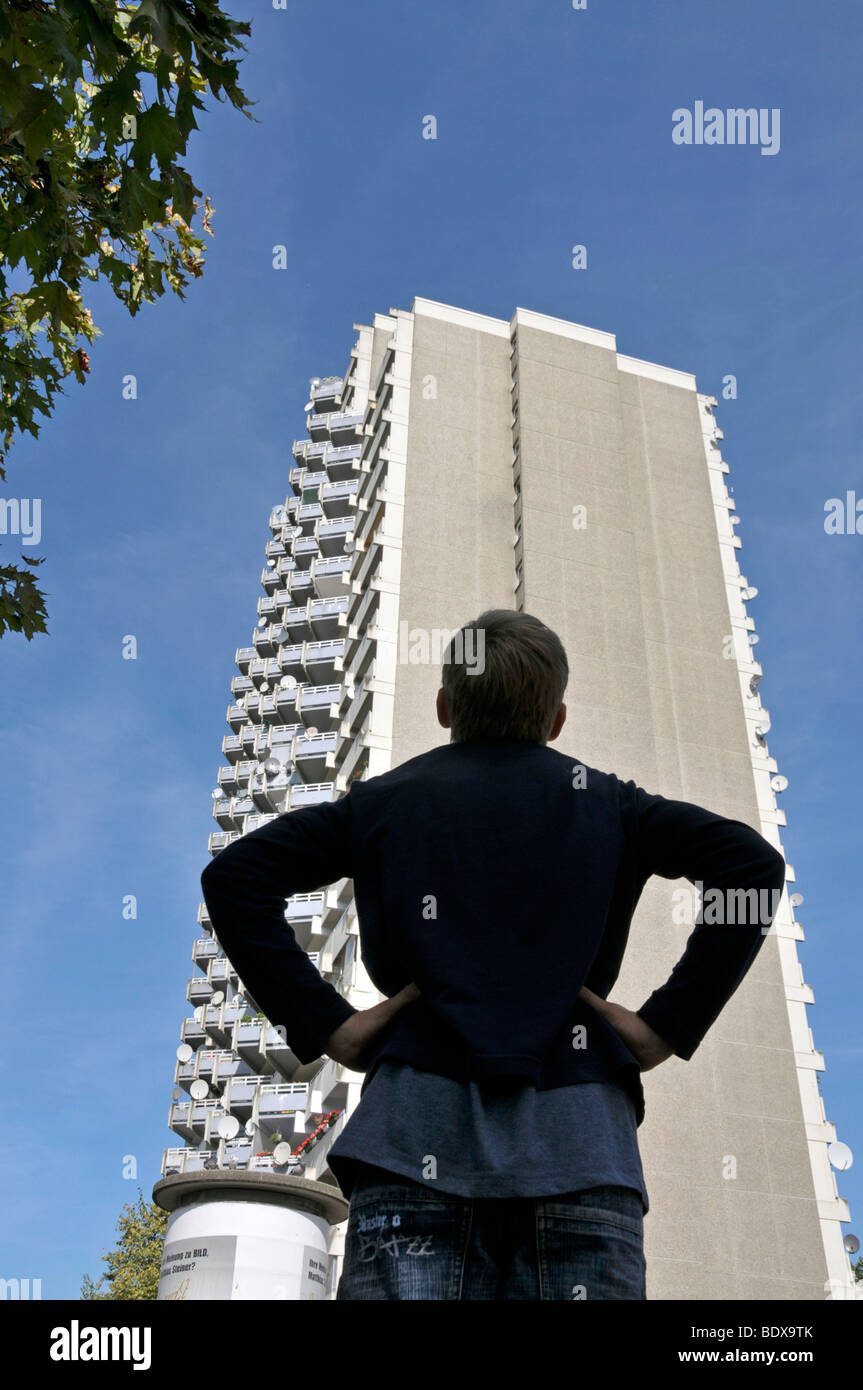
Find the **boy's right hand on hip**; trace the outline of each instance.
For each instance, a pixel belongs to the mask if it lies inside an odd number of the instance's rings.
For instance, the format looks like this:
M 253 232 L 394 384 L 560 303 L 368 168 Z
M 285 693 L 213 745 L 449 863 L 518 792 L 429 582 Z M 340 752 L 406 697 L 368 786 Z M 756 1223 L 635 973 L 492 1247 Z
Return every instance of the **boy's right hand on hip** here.
M 639 1062 L 641 1071 L 647 1071 L 659 1065 L 673 1055 L 673 1049 L 633 1011 L 604 999 L 584 986 L 578 995 L 605 1018 Z

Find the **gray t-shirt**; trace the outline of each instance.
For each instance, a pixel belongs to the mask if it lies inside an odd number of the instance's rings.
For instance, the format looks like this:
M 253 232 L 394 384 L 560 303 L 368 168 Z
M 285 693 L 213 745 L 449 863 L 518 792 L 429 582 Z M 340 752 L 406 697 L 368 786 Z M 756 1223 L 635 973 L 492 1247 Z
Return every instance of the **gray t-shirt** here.
M 633 1188 L 641 1194 L 645 1213 L 650 1209 L 638 1146 L 635 1107 L 624 1087 L 612 1082 L 587 1082 L 541 1091 L 514 1078 L 461 1082 L 419 1070 L 403 1061 L 384 1059 L 366 1087 L 359 1104 L 329 1152 L 328 1162 L 346 1198 L 351 1196 L 358 1160 L 464 1197 L 498 1197 L 549 1196 L 608 1183 Z

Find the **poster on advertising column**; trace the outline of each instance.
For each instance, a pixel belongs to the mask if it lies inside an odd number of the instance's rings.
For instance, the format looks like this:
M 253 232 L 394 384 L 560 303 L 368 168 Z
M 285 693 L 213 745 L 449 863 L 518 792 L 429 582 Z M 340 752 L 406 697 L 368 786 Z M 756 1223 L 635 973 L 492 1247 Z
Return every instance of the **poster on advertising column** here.
M 237 1236 L 215 1236 L 201 1243 L 178 1241 L 165 1245 L 160 1273 L 158 1301 L 166 1300 L 231 1299 L 236 1257 Z
M 330 1283 L 330 1260 L 327 1254 L 319 1248 L 304 1245 L 303 1252 L 300 1299 L 305 1302 L 326 1299 Z

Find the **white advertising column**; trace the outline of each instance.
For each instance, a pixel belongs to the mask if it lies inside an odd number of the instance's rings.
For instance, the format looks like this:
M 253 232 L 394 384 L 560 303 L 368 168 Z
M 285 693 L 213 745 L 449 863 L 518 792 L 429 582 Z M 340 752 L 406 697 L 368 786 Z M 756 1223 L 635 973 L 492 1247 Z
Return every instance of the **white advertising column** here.
M 262 1171 L 207 1170 L 163 1178 L 153 1187 L 153 1201 L 169 1213 L 157 1300 L 321 1300 L 333 1297 L 332 1263 L 328 1254 L 328 1227 L 348 1218 L 348 1202 L 332 1186 L 300 1177 Z

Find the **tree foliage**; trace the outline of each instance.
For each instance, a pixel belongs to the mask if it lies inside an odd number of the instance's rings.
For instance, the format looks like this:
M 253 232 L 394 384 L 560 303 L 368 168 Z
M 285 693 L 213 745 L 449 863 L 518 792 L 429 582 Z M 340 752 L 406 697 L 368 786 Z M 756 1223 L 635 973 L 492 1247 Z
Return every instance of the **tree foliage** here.
M 116 1248 L 101 1256 L 108 1269 L 95 1283 L 85 1274 L 81 1292 L 81 1300 L 156 1300 L 168 1214 L 154 1203 L 145 1203 L 140 1187 L 137 1203 L 126 1203 L 116 1225 L 119 1236 Z M 107 1282 L 108 1288 L 102 1292 L 103 1282 Z
M 170 289 L 182 299 L 190 279 L 203 274 L 204 238 L 193 230 L 194 217 L 200 217 L 201 231 L 212 235 L 212 207 L 181 162 L 207 93 L 229 102 L 251 120 L 250 103 L 238 84 L 240 53 L 252 25 L 229 18 L 214 0 L 141 0 L 135 5 L 102 0 L 0 0 L 0 480 L 6 481 L 5 457 L 16 433 L 39 434 L 39 416 L 49 416 L 64 379 L 73 374 L 82 385 L 91 366 L 85 348 L 99 333 L 81 292 L 85 281 L 104 279 L 132 315 Z M 45 558 L 21 557 L 31 569 L 0 565 L 0 631 L 46 632 L 44 598 L 32 572 Z

